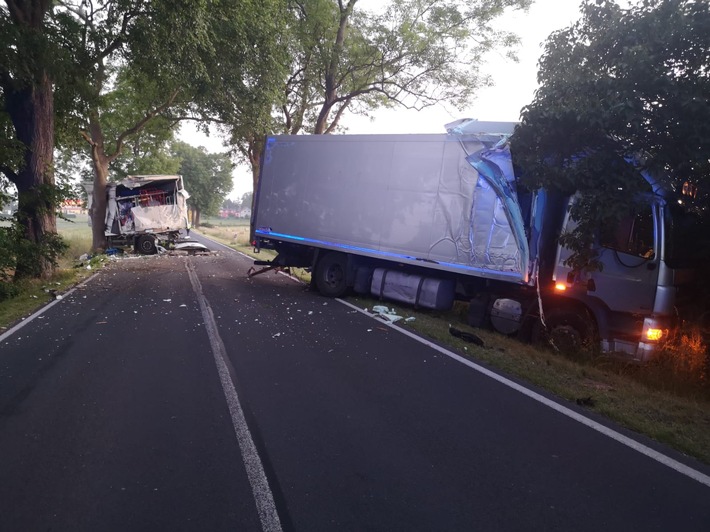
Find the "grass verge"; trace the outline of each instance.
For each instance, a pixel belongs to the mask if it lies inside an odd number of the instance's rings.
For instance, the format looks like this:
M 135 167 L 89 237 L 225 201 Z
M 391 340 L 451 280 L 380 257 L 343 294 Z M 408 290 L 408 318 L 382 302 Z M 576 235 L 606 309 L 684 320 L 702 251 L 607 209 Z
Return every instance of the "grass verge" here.
M 14 297 L 0 301 L 0 334 L 31 314 L 39 308 L 53 300 L 55 293 L 61 294 L 92 275 L 96 269 L 101 267 L 106 259 L 106 256 L 98 256 L 79 262 L 79 258 L 91 249 L 91 230 L 87 223 L 87 215 L 81 215 L 74 221 L 57 219 L 58 232 L 69 246 L 67 250 L 58 262 L 58 266 L 52 278 L 47 280 L 27 279 L 17 282 L 16 286 L 18 294 Z

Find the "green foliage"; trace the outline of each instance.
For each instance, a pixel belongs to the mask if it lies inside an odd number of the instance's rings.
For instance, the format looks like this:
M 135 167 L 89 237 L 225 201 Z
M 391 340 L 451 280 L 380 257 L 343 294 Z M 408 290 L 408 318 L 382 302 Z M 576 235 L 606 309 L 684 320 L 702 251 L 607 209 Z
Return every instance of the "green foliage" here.
M 632 209 L 637 192 L 650 189 L 639 176 L 638 170 L 646 170 L 671 190 L 679 190 L 686 180 L 700 185 L 700 191 L 710 190 L 710 104 L 707 97 L 710 91 L 710 10 L 706 2 L 691 0 L 644 0 L 625 10 L 611 0 L 585 0 L 581 7 L 582 17 L 577 23 L 550 36 L 540 63 L 538 78 L 541 85 L 532 103 L 523 110 L 522 123 L 513 136 L 512 149 L 517 162 L 524 170 L 524 183 L 531 188 L 543 186 L 569 193 L 579 191 L 583 197 L 571 214 L 579 223 L 577 231 L 562 238 L 577 254 L 571 258 L 576 266 L 593 266 L 585 255 L 598 227 L 614 223 Z M 635 160 L 636 169 L 622 161 Z
M 16 278 L 15 271 L 19 264 L 23 265 L 23 277 L 40 277 L 43 273 L 41 265 L 46 261 L 56 267 L 59 259 L 68 247 L 61 237 L 55 233 L 46 233 L 36 242 L 26 238 L 25 226 L 21 222 L 20 217 L 15 215 L 10 226 L 0 227 L 0 301 L 15 296 L 17 291 L 12 282 Z
M 179 172 L 183 177 L 185 187 L 189 194 L 188 205 L 202 214 L 213 215 L 217 213 L 225 198 L 232 189 L 232 173 L 233 164 L 226 154 L 209 154 L 202 148 L 196 148 L 184 143 L 180 142 L 173 145 L 174 156 L 180 160 Z
M 286 91 L 287 101 L 283 108 L 285 132 L 296 133 L 303 129 L 317 133 L 333 132 L 344 111 L 366 114 L 382 106 L 402 105 L 410 108 L 421 109 L 443 101 L 460 108 L 470 102 L 476 90 L 490 82 L 480 71 L 485 53 L 495 48 L 509 49 L 518 41 L 511 33 L 495 30 L 491 23 L 508 8 L 523 9 L 530 6 L 531 0 L 483 0 L 472 2 L 457 0 L 391 0 L 380 13 L 374 14 L 356 9 L 357 1 L 337 2 L 330 0 L 306 0 L 292 3 L 289 46 L 292 58 L 291 71 Z

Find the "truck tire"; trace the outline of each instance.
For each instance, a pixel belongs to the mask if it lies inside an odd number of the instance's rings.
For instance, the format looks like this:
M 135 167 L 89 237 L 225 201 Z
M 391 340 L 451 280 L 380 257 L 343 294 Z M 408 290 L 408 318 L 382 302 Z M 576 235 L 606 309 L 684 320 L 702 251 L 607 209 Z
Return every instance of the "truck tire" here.
M 577 355 L 582 352 L 591 350 L 594 346 L 593 341 L 596 335 L 593 319 L 585 309 L 554 308 L 546 313 L 545 318 L 547 329 L 538 321 L 534 327 L 532 339 L 536 345 L 550 345 L 565 354 Z
M 156 237 L 152 235 L 141 235 L 136 241 L 135 247 L 136 251 L 140 254 L 147 255 L 152 255 L 157 253 Z
M 315 283 L 318 290 L 322 295 L 329 297 L 340 297 L 346 293 L 347 289 L 347 257 L 345 254 L 336 252 L 328 252 L 319 261 L 315 270 Z

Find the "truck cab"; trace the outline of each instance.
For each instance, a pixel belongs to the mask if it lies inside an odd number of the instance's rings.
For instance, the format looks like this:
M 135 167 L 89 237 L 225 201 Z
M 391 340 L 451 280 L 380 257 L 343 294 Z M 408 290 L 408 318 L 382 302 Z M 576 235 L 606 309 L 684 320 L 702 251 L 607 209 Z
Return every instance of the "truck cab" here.
M 674 258 L 673 234 L 687 215 L 671 194 L 656 188 L 656 192 L 643 197 L 636 208 L 615 226 L 600 228 L 595 244 L 600 269 L 589 272 L 575 272 L 565 263 L 572 252 L 558 245 L 551 285 L 552 298 L 565 298 L 582 304 L 593 319 L 602 351 L 627 353 L 640 360 L 647 360 L 662 340 L 666 339 L 677 315 L 678 294 L 693 280 L 694 271 L 690 263 L 682 263 Z M 570 231 L 575 226 L 567 211 L 562 227 L 562 232 Z

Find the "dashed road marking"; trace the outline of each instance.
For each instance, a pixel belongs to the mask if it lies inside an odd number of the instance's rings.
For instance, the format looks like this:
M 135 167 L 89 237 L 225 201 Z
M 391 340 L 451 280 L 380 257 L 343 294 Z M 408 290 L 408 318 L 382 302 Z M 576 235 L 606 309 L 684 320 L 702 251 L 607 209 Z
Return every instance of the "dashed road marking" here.
M 202 287 L 191 260 L 187 257 L 185 262 L 188 274 L 199 304 L 223 390 L 228 406 L 234 428 L 256 504 L 262 528 L 266 532 L 280 532 L 282 528 L 272 493 L 260 458 L 247 424 L 241 404 L 229 370 L 229 364 L 224 344 L 219 334 L 212 310 L 203 292 Z

